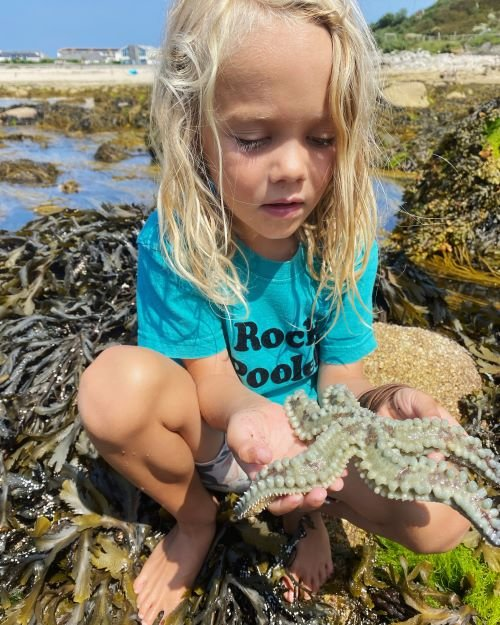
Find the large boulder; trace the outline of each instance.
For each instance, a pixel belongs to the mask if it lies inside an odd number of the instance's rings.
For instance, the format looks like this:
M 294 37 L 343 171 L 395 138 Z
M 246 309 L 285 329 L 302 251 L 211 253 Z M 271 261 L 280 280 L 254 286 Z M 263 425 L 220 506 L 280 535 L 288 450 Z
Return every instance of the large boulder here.
M 455 341 L 436 332 L 416 327 L 409 327 L 384 323 L 375 323 L 374 326 L 378 347 L 365 361 L 365 373 L 374 385 L 396 382 L 407 384 L 430 394 L 456 418 L 460 418 L 459 400 L 481 388 L 481 379 L 473 360 L 468 351 Z

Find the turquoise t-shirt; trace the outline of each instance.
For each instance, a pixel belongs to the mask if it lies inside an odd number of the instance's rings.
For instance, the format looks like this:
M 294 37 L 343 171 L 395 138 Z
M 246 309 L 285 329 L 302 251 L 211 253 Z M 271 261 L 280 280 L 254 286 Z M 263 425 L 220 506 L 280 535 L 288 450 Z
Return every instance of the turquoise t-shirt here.
M 276 402 L 282 403 L 287 395 L 302 387 L 310 397 L 316 398 L 317 374 L 319 363 L 346 364 L 356 362 L 376 348 L 372 327 L 372 294 L 377 264 L 377 247 L 373 247 L 367 267 L 357 284 L 362 301 L 354 307 L 346 296 L 342 312 L 331 329 L 332 318 L 327 301 L 320 297 L 312 319 L 311 314 L 317 284 L 308 274 L 304 247 L 300 245 L 294 257 L 284 262 L 273 261 L 260 256 L 242 244 L 244 259 L 238 252 L 233 260 L 243 283 L 247 285 L 248 315 L 241 304 L 231 306 L 228 311 L 213 304 L 193 286 L 174 272 L 165 261 L 161 253 L 157 212 L 148 217 L 139 237 L 137 296 L 138 326 L 138 344 L 177 360 L 207 357 L 227 349 L 237 374 L 246 386 Z

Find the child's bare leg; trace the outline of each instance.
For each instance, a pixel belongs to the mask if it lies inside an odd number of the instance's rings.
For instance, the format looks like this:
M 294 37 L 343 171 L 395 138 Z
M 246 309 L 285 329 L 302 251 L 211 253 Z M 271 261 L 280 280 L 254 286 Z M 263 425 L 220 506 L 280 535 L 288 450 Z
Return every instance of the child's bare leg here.
M 82 378 L 79 396 L 80 409 L 85 426 L 98 451 L 110 464 L 154 499 L 176 518 L 178 525 L 157 545 L 134 584 L 140 618 L 145 625 L 151 625 L 160 612 L 169 613 L 177 606 L 187 588 L 191 585 L 203 562 L 215 532 L 216 503 L 202 485 L 194 466 L 194 460 L 207 461 L 215 456 L 222 441 L 222 434 L 207 427 L 200 417 L 195 387 L 190 375 L 179 365 L 150 350 L 125 346 L 108 349 L 91 365 Z
M 308 513 L 313 525 L 306 525 L 306 536 L 299 541 L 295 558 L 289 568 L 290 573 L 296 583 L 288 577 L 283 580 L 288 589 L 285 594 L 285 599 L 291 602 L 297 597 L 296 584 L 298 583 L 308 591 L 316 593 L 331 575 L 333 570 L 329 536 L 320 511 Z M 296 530 L 303 513 L 289 513 L 283 517 L 284 530 L 291 534 Z M 304 598 L 310 598 L 307 594 Z

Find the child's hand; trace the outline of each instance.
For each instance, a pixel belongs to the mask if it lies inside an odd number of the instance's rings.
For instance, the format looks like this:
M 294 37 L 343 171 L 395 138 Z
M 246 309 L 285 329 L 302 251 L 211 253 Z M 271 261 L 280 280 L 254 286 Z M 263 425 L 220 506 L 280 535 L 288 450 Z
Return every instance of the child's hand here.
M 420 390 L 410 387 L 400 387 L 390 399 L 377 410 L 378 414 L 400 420 L 409 418 L 438 417 L 448 421 L 451 425 L 459 425 L 458 421 L 444 408 L 438 404 L 434 398 Z M 444 458 L 443 454 L 434 451 L 428 454 L 428 457 L 438 461 Z
M 459 423 L 450 415 L 448 411 L 438 404 L 434 398 L 420 390 L 409 387 L 402 387 L 395 392 L 392 398 L 382 405 L 377 412 L 382 416 L 391 417 L 395 419 L 420 418 L 436 416 L 446 420 L 455 425 Z
M 304 451 L 307 446 L 295 436 L 281 404 L 269 403 L 252 406 L 233 414 L 229 420 L 227 432 L 227 441 L 237 460 L 251 478 L 265 465 L 279 458 L 292 457 Z M 317 487 L 312 489 L 309 493 L 279 497 L 267 507 L 273 514 L 282 515 L 299 508 L 305 513 L 319 508 L 324 502 L 327 495 L 326 489 Z M 329 487 L 329 491 L 339 491 L 343 486 L 343 479 L 339 479 Z
M 291 457 L 303 451 L 307 447 L 294 434 L 282 406 L 271 402 L 266 402 L 250 406 L 235 413 L 230 417 L 227 432 L 227 441 L 237 460 L 252 479 L 258 471 L 274 460 L 286 456 Z

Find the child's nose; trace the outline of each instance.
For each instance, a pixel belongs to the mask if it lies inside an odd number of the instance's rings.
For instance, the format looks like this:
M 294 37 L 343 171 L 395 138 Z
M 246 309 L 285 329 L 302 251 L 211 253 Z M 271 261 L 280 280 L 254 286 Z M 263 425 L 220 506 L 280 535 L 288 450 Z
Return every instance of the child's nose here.
M 275 159 L 270 170 L 270 179 L 273 183 L 285 181 L 289 182 L 291 181 L 304 180 L 306 175 L 306 156 L 305 151 L 299 142 L 291 141 L 284 144 L 277 149 L 275 153 Z

